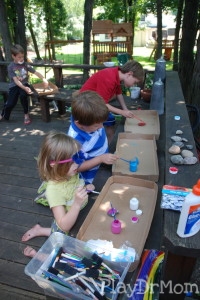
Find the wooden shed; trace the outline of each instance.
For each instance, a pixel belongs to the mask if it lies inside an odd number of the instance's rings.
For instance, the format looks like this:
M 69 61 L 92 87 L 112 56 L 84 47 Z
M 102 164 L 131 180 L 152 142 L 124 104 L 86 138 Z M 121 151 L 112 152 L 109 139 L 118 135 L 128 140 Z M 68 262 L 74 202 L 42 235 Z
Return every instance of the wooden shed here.
M 100 64 L 106 61 L 110 61 L 112 57 L 116 57 L 120 53 L 127 53 L 131 58 L 133 53 L 133 45 L 132 38 L 133 34 L 132 27 L 132 23 L 114 23 L 110 20 L 94 20 L 92 27 L 92 40 L 93 50 L 94 64 Z M 100 35 L 104 35 L 105 40 L 102 41 L 98 38 Z

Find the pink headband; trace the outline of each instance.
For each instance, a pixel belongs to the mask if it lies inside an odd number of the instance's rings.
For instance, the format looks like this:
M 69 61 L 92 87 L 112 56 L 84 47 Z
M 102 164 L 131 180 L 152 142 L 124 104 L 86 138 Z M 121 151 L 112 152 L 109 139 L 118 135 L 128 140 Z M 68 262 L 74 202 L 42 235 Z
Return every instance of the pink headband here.
M 70 159 L 62 160 L 57 162 L 55 161 L 51 161 L 50 164 L 52 166 L 56 164 L 62 164 L 73 161 L 73 160 L 71 157 Z

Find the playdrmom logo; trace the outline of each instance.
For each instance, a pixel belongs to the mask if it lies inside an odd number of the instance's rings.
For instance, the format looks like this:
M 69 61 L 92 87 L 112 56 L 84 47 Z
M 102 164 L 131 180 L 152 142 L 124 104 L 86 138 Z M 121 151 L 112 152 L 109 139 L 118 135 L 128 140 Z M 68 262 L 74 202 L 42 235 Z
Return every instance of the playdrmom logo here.
M 114 286 L 114 282 L 111 280 L 106 280 L 105 288 L 109 289 L 110 293 L 125 294 L 129 297 L 132 297 L 132 300 L 134 300 L 134 296 L 140 295 L 144 295 L 146 293 L 150 294 L 150 293 L 154 294 L 156 290 L 159 294 L 164 294 L 167 288 L 169 294 L 176 294 L 189 293 L 194 292 L 192 293 L 198 294 L 200 291 L 197 284 L 191 283 L 178 284 L 178 283 L 174 285 L 172 281 L 165 282 L 161 280 L 159 283 L 149 283 L 149 282 L 142 279 L 138 279 L 132 287 L 130 284 L 120 283 L 116 286 Z

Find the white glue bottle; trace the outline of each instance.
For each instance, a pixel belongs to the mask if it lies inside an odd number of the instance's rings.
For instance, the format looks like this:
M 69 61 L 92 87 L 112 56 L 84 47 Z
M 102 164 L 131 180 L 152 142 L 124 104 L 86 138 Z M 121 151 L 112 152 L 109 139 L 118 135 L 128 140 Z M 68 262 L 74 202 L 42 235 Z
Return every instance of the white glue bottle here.
M 199 179 L 196 185 L 193 186 L 192 192 L 191 192 L 186 196 L 182 207 L 178 225 L 177 232 L 178 235 L 183 238 L 192 236 L 197 233 L 200 229 L 200 179 Z

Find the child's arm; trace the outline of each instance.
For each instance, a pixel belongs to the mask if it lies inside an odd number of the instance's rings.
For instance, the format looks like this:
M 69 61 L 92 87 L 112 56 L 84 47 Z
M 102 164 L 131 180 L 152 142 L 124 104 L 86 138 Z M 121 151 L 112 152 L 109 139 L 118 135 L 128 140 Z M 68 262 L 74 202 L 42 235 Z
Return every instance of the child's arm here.
M 72 227 L 75 223 L 76 221 L 81 208 L 87 197 L 87 192 L 85 188 L 83 187 L 78 187 L 75 194 L 74 199 L 74 201 L 71 207 L 68 212 L 66 212 L 65 207 L 62 205 L 57 206 L 52 208 L 52 211 L 57 224 L 63 231 L 68 232 Z
M 119 157 L 117 155 L 109 153 L 104 153 L 106 154 L 103 154 L 88 160 L 83 162 L 78 168 L 78 172 L 81 172 L 92 169 L 92 168 L 101 164 L 102 163 L 109 164 L 113 164 Z
M 28 87 L 23 85 L 23 83 L 19 80 L 17 76 L 16 76 L 12 78 L 14 79 L 13 80 L 17 86 L 18 86 L 22 89 L 28 94 L 32 94 L 33 93 L 31 89 Z
M 110 112 L 117 114 L 119 114 L 127 118 L 133 118 L 133 113 L 129 110 L 128 110 L 126 105 L 122 94 L 120 94 L 116 96 L 118 101 L 120 104 L 122 108 L 122 109 L 117 108 L 109 104 L 106 104 Z
M 36 71 L 35 72 L 34 74 L 43 81 L 45 89 L 46 88 L 48 87 L 48 82 L 46 78 L 44 78 L 44 77 L 40 72 Z

